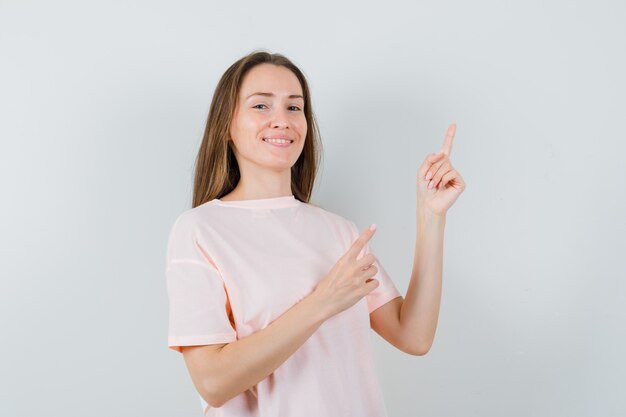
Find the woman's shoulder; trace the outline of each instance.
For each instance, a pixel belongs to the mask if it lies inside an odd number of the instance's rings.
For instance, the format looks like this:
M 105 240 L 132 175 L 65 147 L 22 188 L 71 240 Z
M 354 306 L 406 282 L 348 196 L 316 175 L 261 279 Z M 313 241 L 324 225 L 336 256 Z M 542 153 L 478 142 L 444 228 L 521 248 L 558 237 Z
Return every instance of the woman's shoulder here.
M 338 211 L 332 210 L 319 204 L 311 203 L 307 203 L 307 207 L 314 213 L 323 216 L 333 223 L 341 225 L 345 227 L 352 228 L 356 228 L 356 224 L 345 215 Z
M 195 226 L 212 217 L 213 212 L 215 205 L 210 201 L 194 207 L 185 209 L 177 214 L 174 218 L 172 226 L 175 227 L 191 227 Z

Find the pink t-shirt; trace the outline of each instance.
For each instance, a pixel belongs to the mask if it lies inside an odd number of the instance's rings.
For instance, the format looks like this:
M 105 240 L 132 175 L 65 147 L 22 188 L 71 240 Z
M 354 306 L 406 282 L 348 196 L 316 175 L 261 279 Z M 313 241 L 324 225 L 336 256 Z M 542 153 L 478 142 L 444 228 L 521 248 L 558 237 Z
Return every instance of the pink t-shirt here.
M 169 307 L 168 347 L 181 353 L 180 346 L 228 343 L 244 338 L 263 329 L 289 309 L 310 294 L 360 234 L 354 222 L 314 205 L 302 202 L 292 195 L 264 199 L 233 201 L 212 200 L 180 214 L 170 231 L 166 260 L 166 272 Z M 326 320 L 307 341 L 270 375 L 218 408 L 212 408 L 200 397 L 205 415 L 231 417 L 283 417 L 327 416 L 382 417 L 387 415 L 373 360 L 369 314 L 380 306 L 401 295 L 380 263 L 376 261 L 380 286 L 348 309 Z M 368 244 L 358 258 L 371 251 Z

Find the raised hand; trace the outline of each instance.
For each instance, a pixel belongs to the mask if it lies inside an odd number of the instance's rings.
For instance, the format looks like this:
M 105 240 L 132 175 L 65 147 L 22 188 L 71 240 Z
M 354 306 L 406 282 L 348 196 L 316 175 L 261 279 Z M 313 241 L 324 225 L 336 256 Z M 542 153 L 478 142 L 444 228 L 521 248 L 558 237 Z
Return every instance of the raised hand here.
M 459 172 L 455 170 L 452 166 L 449 158 L 451 153 L 453 141 L 456 130 L 456 124 L 451 124 L 447 131 L 442 148 L 439 152 L 428 155 L 417 173 L 417 203 L 418 209 L 424 208 L 429 210 L 433 213 L 440 216 L 445 215 L 447 211 L 465 189 L 465 183 Z

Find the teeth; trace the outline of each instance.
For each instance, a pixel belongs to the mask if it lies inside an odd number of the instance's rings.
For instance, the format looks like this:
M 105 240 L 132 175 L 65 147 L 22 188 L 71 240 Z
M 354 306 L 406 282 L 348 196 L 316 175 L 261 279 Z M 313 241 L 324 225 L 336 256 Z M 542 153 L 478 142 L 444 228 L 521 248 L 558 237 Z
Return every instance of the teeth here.
M 282 139 L 265 138 L 264 140 L 268 142 L 277 143 L 288 143 L 292 142 L 290 140 Z

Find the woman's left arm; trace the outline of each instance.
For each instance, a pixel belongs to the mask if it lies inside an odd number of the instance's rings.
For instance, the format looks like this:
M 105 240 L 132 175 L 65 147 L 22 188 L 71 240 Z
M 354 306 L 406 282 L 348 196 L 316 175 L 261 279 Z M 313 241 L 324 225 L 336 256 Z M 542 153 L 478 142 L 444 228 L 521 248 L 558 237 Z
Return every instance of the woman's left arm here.
M 436 215 L 423 208 L 417 208 L 417 231 L 412 272 L 406 295 L 400 308 L 399 319 L 400 323 L 401 339 L 411 352 L 415 352 L 419 355 L 424 355 L 429 351 L 434 339 L 440 308 L 442 281 L 442 267 L 445 215 L 441 216 Z
M 444 230 L 447 211 L 465 189 L 465 184 L 461 176 L 451 165 L 450 158 L 456 125 L 452 124 L 448 129 L 442 149 L 437 153 L 428 156 L 418 171 L 417 186 L 416 229 L 417 227 L 413 267 L 409 285 L 405 299 L 401 306 L 399 317 L 402 334 L 401 340 L 414 351 L 424 354 L 428 352 L 433 342 L 437 325 L 440 307 L 442 280 Z
M 402 350 L 418 355 L 426 354 L 433 343 L 439 315 L 442 283 L 443 245 L 446 213 L 466 187 L 460 174 L 452 166 L 449 158 L 457 125 L 453 124 L 448 128 L 442 149 L 437 153 L 428 155 L 417 174 L 416 240 L 412 272 L 408 289 L 403 301 L 399 298 L 376 310 L 370 316 L 372 326 L 377 332 L 397 346 L 402 346 Z

